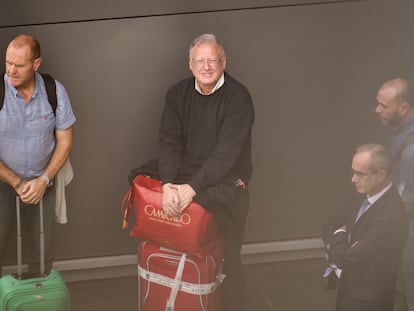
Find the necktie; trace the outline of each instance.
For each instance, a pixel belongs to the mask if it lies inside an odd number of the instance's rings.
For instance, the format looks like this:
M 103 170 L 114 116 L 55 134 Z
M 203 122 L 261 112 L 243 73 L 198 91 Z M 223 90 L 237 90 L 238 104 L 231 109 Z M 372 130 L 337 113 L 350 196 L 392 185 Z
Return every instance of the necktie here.
M 340 278 L 342 270 L 337 267 L 334 263 L 331 263 L 327 268 L 323 276 L 326 277 L 330 275 L 332 271 L 336 271 L 335 272 L 338 278 Z M 358 220 L 371 204 L 368 200 L 369 199 L 365 199 L 362 203 L 357 215 L 355 222 L 355 224 Z M 349 238 L 350 240 L 350 235 Z
M 361 206 L 358 212 L 355 222 L 355 224 L 358 220 L 367 209 L 370 205 L 370 201 L 369 203 L 368 199 L 365 199 L 361 205 Z

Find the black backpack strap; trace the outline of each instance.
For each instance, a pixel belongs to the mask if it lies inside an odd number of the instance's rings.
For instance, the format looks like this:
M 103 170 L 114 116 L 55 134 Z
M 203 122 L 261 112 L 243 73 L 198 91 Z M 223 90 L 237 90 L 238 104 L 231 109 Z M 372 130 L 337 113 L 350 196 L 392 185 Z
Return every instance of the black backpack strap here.
M 3 73 L 2 78 L 3 78 L 0 84 L 0 111 L 2 108 L 4 103 L 5 93 L 5 86 L 4 75 Z
M 56 83 L 53 77 L 48 74 L 42 73 L 41 74 L 45 84 L 46 91 L 48 98 L 48 100 L 52 108 L 54 115 L 56 115 L 57 103 L 56 84 Z
M 41 74 L 44 81 L 49 103 L 51 105 L 53 113 L 56 115 L 57 104 L 56 83 L 53 77 L 48 74 L 42 73 Z M 3 79 L 0 84 L 0 111 L 2 108 L 4 103 L 5 93 L 5 83 Z

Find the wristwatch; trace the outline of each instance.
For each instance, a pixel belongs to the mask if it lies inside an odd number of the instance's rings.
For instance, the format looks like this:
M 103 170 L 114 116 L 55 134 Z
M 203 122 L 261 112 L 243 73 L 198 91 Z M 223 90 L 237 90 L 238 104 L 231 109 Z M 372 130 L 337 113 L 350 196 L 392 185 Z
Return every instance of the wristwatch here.
M 44 174 L 40 177 L 43 178 L 46 182 L 47 186 L 49 187 L 53 186 L 53 180 L 52 180 L 46 175 Z

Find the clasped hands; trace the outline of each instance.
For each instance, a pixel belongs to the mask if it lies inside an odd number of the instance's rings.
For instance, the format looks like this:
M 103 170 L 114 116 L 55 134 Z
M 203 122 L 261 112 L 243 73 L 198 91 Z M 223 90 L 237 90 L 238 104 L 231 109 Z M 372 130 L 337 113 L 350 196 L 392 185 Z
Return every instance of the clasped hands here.
M 189 184 L 182 184 L 180 185 L 176 184 L 168 183 L 163 185 L 162 206 L 165 213 L 169 216 L 177 216 L 181 215 L 184 210 L 188 207 L 196 193 L 193 189 Z
M 29 181 L 23 180 L 21 184 L 16 190 L 17 193 L 22 201 L 23 202 L 27 204 L 35 204 L 39 203 L 39 202 L 43 196 L 47 188 L 47 183 L 41 178 L 36 178 Z

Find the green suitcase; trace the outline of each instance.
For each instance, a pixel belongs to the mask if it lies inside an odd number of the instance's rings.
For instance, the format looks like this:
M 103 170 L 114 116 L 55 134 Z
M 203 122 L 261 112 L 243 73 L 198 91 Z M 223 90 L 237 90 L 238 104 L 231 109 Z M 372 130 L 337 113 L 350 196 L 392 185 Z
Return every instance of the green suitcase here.
M 45 259 L 44 250 L 43 210 L 43 202 L 40 200 L 40 239 L 41 243 L 40 248 L 40 266 L 41 276 L 27 279 L 23 279 L 22 266 L 21 236 L 20 219 L 20 200 L 17 196 L 16 201 L 17 227 L 17 248 L 18 270 L 16 275 L 6 275 L 0 278 L 0 311 L 70 311 L 70 295 L 66 285 L 58 270 L 53 269 L 46 274 L 44 264 Z

